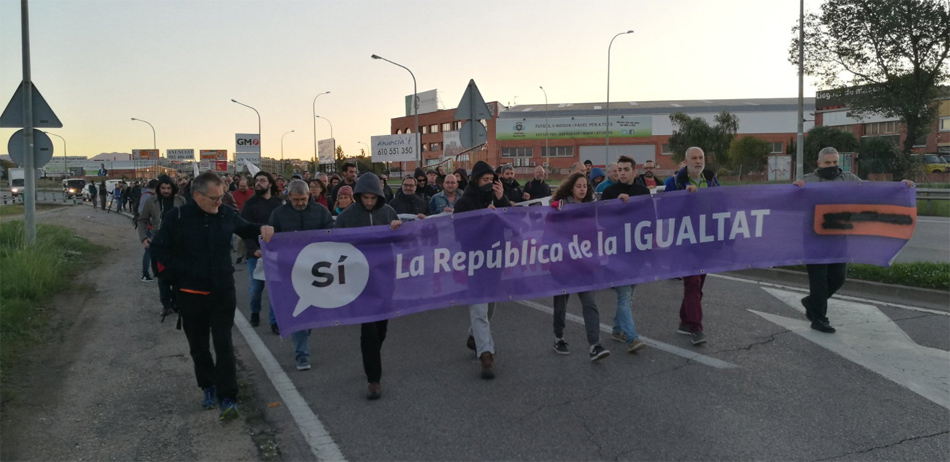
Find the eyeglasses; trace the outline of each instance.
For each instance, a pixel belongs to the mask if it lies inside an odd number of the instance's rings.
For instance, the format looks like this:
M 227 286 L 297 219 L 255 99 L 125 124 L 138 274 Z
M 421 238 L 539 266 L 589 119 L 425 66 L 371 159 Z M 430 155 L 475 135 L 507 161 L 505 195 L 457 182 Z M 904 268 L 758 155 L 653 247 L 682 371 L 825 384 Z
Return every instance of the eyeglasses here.
M 214 196 L 215 197 L 210 196 L 203 192 L 199 191 L 199 195 L 200 194 L 213 202 L 219 202 L 223 200 L 224 195 Z

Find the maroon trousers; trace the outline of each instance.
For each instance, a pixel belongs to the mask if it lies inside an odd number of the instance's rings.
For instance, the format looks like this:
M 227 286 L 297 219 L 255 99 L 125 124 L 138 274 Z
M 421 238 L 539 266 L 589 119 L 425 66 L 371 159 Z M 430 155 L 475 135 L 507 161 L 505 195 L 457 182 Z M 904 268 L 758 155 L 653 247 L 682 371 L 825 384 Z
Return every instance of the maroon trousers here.
M 680 324 L 691 332 L 703 331 L 702 320 L 702 300 L 703 294 L 702 290 L 706 277 L 705 273 L 700 275 L 688 276 L 683 277 L 684 287 L 684 295 L 680 309 Z

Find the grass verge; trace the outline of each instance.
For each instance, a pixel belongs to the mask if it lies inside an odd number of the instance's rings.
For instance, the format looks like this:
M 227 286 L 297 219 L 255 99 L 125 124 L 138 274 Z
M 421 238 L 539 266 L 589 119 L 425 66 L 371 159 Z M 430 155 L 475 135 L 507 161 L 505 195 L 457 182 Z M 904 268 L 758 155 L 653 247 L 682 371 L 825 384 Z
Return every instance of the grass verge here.
M 936 200 L 931 200 L 929 206 L 929 211 L 928 208 L 927 200 L 917 200 L 917 212 L 918 216 L 950 217 L 950 201 Z
M 24 242 L 23 221 L 0 222 L 0 327 L 0 403 L 7 403 L 9 396 L 8 377 L 11 367 L 22 352 L 38 342 L 48 321 L 48 315 L 42 308 L 43 303 L 54 295 L 70 287 L 70 275 L 80 270 L 84 263 L 92 261 L 100 247 L 87 241 L 65 228 L 50 225 L 38 224 L 35 246 L 26 246 Z
M 913 263 L 895 263 L 887 268 L 864 264 L 849 264 L 847 278 L 854 279 L 929 289 L 933 289 L 950 292 L 950 263 L 920 262 Z M 801 265 L 781 267 L 782 269 L 805 272 L 807 267 Z
M 11 204 L 9 205 L 4 205 L 0 206 L 0 216 L 9 216 L 22 215 L 24 212 L 24 208 L 22 204 Z M 60 205 L 44 204 L 36 204 L 36 210 L 39 211 L 52 209 L 56 208 L 61 207 Z

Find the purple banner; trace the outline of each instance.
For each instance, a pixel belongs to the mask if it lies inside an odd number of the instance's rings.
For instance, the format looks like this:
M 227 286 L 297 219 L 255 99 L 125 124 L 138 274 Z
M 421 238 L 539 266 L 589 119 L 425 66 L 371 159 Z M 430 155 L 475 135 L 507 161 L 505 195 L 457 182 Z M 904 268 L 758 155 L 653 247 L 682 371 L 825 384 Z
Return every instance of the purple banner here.
M 887 266 L 902 248 L 916 223 L 915 190 L 900 183 L 864 183 L 831 184 L 738 186 L 702 189 L 692 194 L 680 191 L 631 198 L 627 204 L 616 200 L 567 206 L 561 211 L 545 206 L 483 210 L 404 223 L 397 231 L 384 226 L 275 234 L 270 243 L 262 244 L 262 257 L 271 305 L 283 335 L 302 329 L 376 321 L 432 309 L 480 302 L 527 299 L 672 278 L 687 275 L 807 263 L 856 262 Z

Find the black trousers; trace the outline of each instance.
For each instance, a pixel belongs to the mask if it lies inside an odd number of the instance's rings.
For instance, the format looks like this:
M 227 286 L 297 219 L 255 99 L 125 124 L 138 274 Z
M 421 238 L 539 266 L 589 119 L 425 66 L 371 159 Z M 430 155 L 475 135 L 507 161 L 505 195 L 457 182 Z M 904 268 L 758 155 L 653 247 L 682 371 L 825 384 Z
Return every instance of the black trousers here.
M 838 263 L 836 264 L 828 264 L 806 265 L 809 282 L 809 296 L 806 297 L 804 302 L 806 309 L 812 315 L 812 319 L 827 322 L 827 300 L 837 292 L 843 285 L 846 279 L 847 271 L 847 263 Z
M 236 400 L 238 389 L 236 375 L 236 364 L 232 339 L 232 331 L 236 306 L 235 289 L 231 289 L 204 295 L 181 292 L 177 293 L 177 301 L 182 319 L 182 325 L 188 341 L 198 386 L 203 389 L 214 386 L 219 400 L 227 399 Z M 209 338 L 213 343 L 216 357 L 212 358 L 209 347 Z
M 381 347 L 386 336 L 388 325 L 388 320 L 384 320 L 374 322 L 361 324 L 361 348 L 363 365 L 368 383 L 380 382 L 382 372 L 381 367 Z
M 173 292 L 174 289 L 170 282 L 156 277 L 157 284 L 159 290 L 160 300 L 163 307 L 173 307 L 175 300 L 173 297 L 174 293 Z

